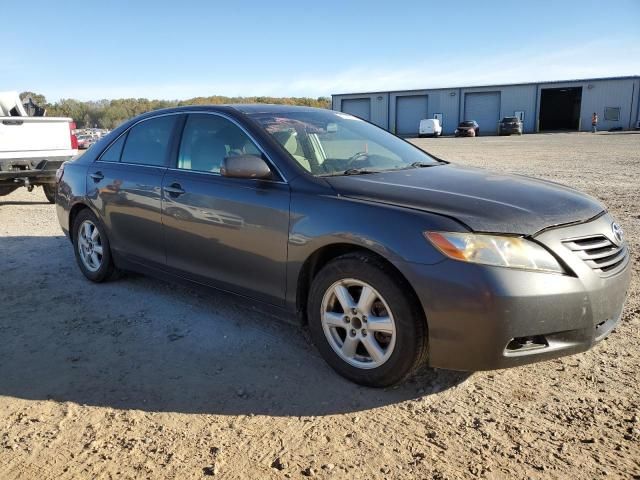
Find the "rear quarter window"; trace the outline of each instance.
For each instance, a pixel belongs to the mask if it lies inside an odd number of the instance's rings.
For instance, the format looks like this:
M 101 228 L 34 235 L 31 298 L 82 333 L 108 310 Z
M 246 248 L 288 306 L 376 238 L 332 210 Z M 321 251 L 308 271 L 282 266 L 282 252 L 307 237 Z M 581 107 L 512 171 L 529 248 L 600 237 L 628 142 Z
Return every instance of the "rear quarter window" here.
M 127 135 L 125 134 L 121 136 L 104 151 L 101 156 L 99 160 L 107 162 L 119 162 L 125 140 Z

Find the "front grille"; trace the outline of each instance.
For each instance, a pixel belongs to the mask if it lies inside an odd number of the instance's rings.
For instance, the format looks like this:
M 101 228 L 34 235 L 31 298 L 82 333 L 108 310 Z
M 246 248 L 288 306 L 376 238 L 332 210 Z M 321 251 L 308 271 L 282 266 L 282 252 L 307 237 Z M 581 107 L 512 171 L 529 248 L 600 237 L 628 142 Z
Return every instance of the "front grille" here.
M 626 242 L 621 245 L 616 245 L 604 235 L 595 235 L 591 236 L 568 240 L 563 241 L 563 244 L 576 254 L 590 267 L 599 273 L 603 276 L 608 276 L 613 274 L 624 267 L 629 254 Z

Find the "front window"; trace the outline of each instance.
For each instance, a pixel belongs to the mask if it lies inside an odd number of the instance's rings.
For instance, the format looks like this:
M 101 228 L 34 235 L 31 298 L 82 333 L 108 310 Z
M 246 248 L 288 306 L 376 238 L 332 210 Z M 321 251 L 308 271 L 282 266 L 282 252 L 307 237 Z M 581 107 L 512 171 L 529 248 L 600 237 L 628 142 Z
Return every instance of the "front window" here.
M 254 155 L 261 156 L 261 152 L 246 134 L 237 126 L 228 120 L 217 115 L 205 114 L 190 114 L 187 119 L 182 137 L 178 159 L 178 168 L 188 170 L 219 173 L 223 162 L 224 158 L 236 155 Z
M 459 124 L 460 127 L 473 127 L 475 126 L 475 122 L 473 121 L 464 121 Z
M 259 113 L 250 115 L 261 124 L 266 131 L 274 137 L 300 166 L 313 175 L 321 176 L 376 172 L 436 165 L 440 163 L 421 150 L 381 129 L 350 115 L 338 112 L 317 110 L 318 111 L 295 111 L 272 113 Z

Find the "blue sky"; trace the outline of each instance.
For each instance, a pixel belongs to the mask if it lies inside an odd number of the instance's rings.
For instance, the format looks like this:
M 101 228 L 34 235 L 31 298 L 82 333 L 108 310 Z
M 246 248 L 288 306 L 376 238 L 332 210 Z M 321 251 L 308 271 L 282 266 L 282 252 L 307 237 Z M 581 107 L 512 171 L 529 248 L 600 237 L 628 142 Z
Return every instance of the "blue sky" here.
M 5 0 L 2 7 L 3 29 L 0 50 L 0 90 L 31 90 L 45 94 L 50 101 L 62 98 L 94 99 L 126 97 L 177 99 L 218 94 L 223 95 L 324 96 L 341 92 L 469 85 L 640 74 L 640 0 L 596 1 L 424 1 L 255 1 L 176 0 L 41 1 L 20 2 Z

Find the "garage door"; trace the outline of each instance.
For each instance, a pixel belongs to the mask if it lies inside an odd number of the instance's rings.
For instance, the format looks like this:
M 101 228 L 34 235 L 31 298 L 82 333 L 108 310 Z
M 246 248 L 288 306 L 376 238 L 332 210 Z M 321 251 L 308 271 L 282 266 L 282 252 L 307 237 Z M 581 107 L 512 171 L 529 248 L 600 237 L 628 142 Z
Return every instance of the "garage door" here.
M 490 135 L 497 133 L 497 124 L 499 120 L 500 110 L 500 92 L 483 92 L 481 93 L 467 93 L 465 96 L 465 109 L 464 120 L 475 120 L 479 125 L 481 134 Z
M 371 117 L 371 102 L 370 98 L 360 98 L 356 99 L 342 99 L 342 111 L 369 121 Z
M 396 133 L 400 135 L 417 135 L 419 128 L 420 120 L 427 118 L 428 104 L 428 97 L 425 95 L 414 95 L 410 96 L 400 96 L 396 97 Z

